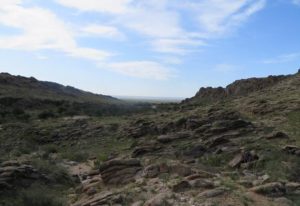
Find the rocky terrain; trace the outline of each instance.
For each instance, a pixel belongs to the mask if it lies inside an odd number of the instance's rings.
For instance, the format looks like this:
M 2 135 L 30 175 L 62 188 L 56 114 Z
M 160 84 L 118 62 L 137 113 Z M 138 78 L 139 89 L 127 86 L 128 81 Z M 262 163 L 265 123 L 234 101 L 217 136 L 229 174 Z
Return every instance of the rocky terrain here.
M 0 205 L 10 206 L 15 205 L 49 205 L 94 206 L 99 205 L 128 206 L 162 206 L 166 205 L 185 206 L 262 206 L 300 206 L 300 71 L 294 75 L 282 76 L 272 76 L 265 78 L 254 78 L 236 81 L 225 88 L 202 88 L 195 96 L 178 104 L 160 104 L 138 112 L 132 110 L 124 114 L 99 116 L 90 114 L 83 110 L 80 116 L 64 113 L 46 118 L 39 118 L 33 115 L 25 120 L 17 115 L 12 118 L 2 119 L 0 127 Z M 1 80 L 1 85 L 9 84 Z

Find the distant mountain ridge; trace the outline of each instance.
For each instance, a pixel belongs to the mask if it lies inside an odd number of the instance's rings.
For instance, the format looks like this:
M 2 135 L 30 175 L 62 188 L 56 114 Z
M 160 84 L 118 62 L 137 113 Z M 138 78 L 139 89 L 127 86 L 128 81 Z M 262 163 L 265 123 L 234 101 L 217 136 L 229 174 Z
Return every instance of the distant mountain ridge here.
M 29 78 L 21 76 L 15 76 L 8 73 L 0 73 L 0 98 L 5 96 L 6 98 L 11 96 L 16 97 L 24 97 L 31 98 L 44 99 L 48 98 L 58 100 L 65 100 L 79 102 L 84 102 L 107 103 L 121 103 L 121 101 L 113 97 L 104 95 L 96 94 L 89 92 L 84 91 L 70 86 L 65 86 L 57 83 L 45 81 L 40 81 L 32 77 Z
M 134 105 L 110 96 L 102 95 L 84 91 L 70 86 L 65 86 L 57 83 L 45 81 L 40 81 L 32 77 L 29 78 L 21 76 L 16 76 L 6 73 L 0 73 L 0 121 L 13 121 L 38 117 L 45 118 L 65 116 L 87 115 L 92 116 L 112 115 L 123 114 L 140 109 Z

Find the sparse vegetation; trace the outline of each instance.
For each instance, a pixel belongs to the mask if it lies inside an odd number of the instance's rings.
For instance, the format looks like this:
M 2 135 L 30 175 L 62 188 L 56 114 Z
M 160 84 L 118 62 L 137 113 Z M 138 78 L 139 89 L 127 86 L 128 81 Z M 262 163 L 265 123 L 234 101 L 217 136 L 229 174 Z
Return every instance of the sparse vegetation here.
M 246 195 L 250 188 L 272 182 L 276 182 L 275 186 L 291 182 L 299 182 L 300 164 L 297 151 L 283 151 L 284 146 L 290 145 L 296 148 L 300 146 L 299 131 L 300 117 L 299 108 L 300 98 L 299 94 L 289 90 L 289 82 L 281 85 L 274 85 L 267 90 L 255 92 L 245 96 L 228 98 L 220 101 L 187 102 L 179 104 L 159 104 L 155 110 L 149 109 L 152 104 L 140 104 L 134 106 L 130 104 L 110 104 L 118 100 L 106 98 L 96 101 L 94 95 L 82 93 L 76 99 L 60 94 L 56 96 L 53 92 L 46 93 L 41 100 L 40 89 L 32 96 L 25 98 L 24 94 L 19 94 L 15 97 L 0 97 L 0 163 L 9 160 L 17 160 L 43 176 L 37 176 L 33 183 L 23 185 L 9 182 L 16 187 L 0 195 L 0 205 L 9 206 L 38 206 L 42 205 L 57 206 L 67 205 L 67 201 L 77 202 L 109 191 L 106 204 L 115 204 L 130 205 L 136 200 L 140 200 L 143 204 L 157 195 L 161 200 L 161 204 L 176 205 L 177 201 L 181 201 L 189 205 L 191 200 L 202 204 L 207 195 L 215 195 L 213 203 L 221 206 L 222 198 L 246 206 L 260 204 Z M 131 178 L 131 173 L 139 174 L 137 180 L 117 187 L 104 183 L 105 174 L 100 180 L 101 167 L 114 158 L 129 162 L 115 162 L 107 171 L 107 181 L 120 182 Z M 292 193 L 285 193 L 280 196 L 285 196 L 296 204 L 300 201 L 298 197 Z M 175 184 L 184 187 L 182 192 L 176 194 L 172 189 Z M 26 100 L 29 108 L 11 106 Z M 162 190 L 172 193 L 169 197 L 159 196 Z M 89 190 L 78 185 L 79 180 L 87 183 Z M 159 141 L 159 136 L 170 135 L 166 142 Z M 267 191 L 271 193 L 287 189 L 281 188 L 273 190 L 272 186 Z M 276 131 L 286 135 L 271 137 Z M 148 176 L 144 175 L 147 166 L 150 167 Z M 203 192 L 207 192 L 202 198 L 198 197 Z M 269 203 L 269 199 L 265 197 L 264 202 Z M 15 91 L 11 86 L 7 91 Z M 74 177 L 69 176 L 71 172 L 75 173 Z M 226 187 L 226 192 L 219 191 Z M 236 164 L 228 164 L 234 160 Z M 26 92 L 26 87 L 21 90 Z

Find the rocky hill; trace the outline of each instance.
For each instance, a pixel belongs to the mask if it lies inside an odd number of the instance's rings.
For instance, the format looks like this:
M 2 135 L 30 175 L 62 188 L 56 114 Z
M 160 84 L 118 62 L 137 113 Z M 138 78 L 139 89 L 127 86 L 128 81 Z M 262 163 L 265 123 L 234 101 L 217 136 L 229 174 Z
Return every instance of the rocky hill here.
M 70 86 L 64 86 L 56 83 L 43 81 L 39 81 L 33 77 L 29 78 L 24 77 L 20 76 L 14 76 L 7 73 L 0 73 L 0 90 L 1 98 L 6 98 L 11 97 L 18 98 L 35 99 L 39 99 L 43 100 L 44 99 L 61 100 L 79 102 L 84 102 L 107 103 L 120 103 L 120 100 L 109 96 L 94 94 L 90 92 L 83 91 Z
M 114 116 L 78 116 L 62 115 L 47 119 L 32 118 L 27 121 L 3 121 L 0 126 L 0 205 L 10 206 L 21 205 L 33 205 L 37 206 L 48 205 L 59 206 L 63 205 L 80 206 L 108 205 L 151 206 L 230 206 L 300 206 L 300 91 L 300 72 L 293 75 L 251 79 L 237 81 L 226 88 L 208 89 L 201 89 L 196 96 L 180 104 L 170 104 L 158 105 L 157 110 Z
M 242 96 L 246 96 L 254 92 L 256 92 L 267 89 L 281 82 L 290 78 L 293 78 L 293 75 L 290 75 L 286 76 L 283 75 L 279 76 L 271 76 L 264 78 L 253 78 L 238 80 L 229 85 L 225 88 L 220 87 L 214 88 L 210 87 L 204 88 L 204 87 L 199 90 L 194 97 L 185 100 L 182 102 L 187 103 L 208 102 L 222 100 L 226 98 L 233 98 Z M 299 69 L 298 74 L 300 73 Z
M 90 92 L 83 91 L 70 86 L 65 86 L 52 82 L 40 81 L 32 77 L 28 78 L 20 76 L 14 76 L 7 73 L 0 73 L 0 122 L 9 120 L 16 121 L 16 119 L 21 119 L 26 120 L 29 118 L 39 116 L 43 118 L 68 115 L 104 115 L 119 114 L 137 109 L 133 105 L 112 97 L 104 95 L 94 94 Z

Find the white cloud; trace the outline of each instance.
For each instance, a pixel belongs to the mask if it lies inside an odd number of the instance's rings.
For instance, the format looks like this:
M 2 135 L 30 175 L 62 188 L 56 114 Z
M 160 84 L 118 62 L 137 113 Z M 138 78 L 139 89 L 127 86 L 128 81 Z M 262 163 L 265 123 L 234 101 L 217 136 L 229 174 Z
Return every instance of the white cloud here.
M 195 3 L 186 3 L 184 7 L 193 11 L 196 18 L 199 23 L 200 32 L 204 33 L 209 38 L 215 36 L 221 35 L 225 33 L 230 32 L 236 27 L 243 23 L 246 20 L 253 14 L 264 8 L 266 4 L 266 0 L 205 0 Z
M 152 45 L 155 51 L 161 52 L 164 53 L 170 53 L 183 55 L 191 51 L 191 47 L 196 47 L 200 45 L 201 46 L 205 45 L 206 44 L 202 41 L 201 40 L 189 39 L 174 38 L 174 39 L 167 38 L 165 39 L 159 39 L 153 40 Z
M 123 39 L 125 38 L 124 34 L 121 33 L 117 27 L 110 26 L 106 26 L 94 24 L 91 24 L 81 29 L 82 32 L 86 34 L 96 36 L 98 37 L 119 39 Z
M 130 34 L 134 32 L 140 36 L 131 40 L 146 41 L 151 50 L 162 54 L 172 55 L 172 59 L 160 59 L 165 65 L 178 64 L 183 60 L 177 59 L 206 45 L 209 39 L 223 36 L 224 34 L 229 33 L 242 24 L 253 14 L 264 8 L 267 0 L 83 0 L 55 0 L 58 4 L 80 11 L 79 15 L 86 15 L 86 12 L 95 12 L 100 13 L 99 22 L 82 27 L 78 22 L 65 22 L 48 9 L 44 9 L 36 6 L 32 7 L 22 5 L 22 0 L 0 0 L 0 24 L 18 29 L 21 33 L 17 34 L 0 36 L 0 48 L 34 51 L 49 49 L 63 52 L 70 56 L 88 59 L 96 62 L 105 64 L 109 69 L 122 74 L 142 78 L 150 78 L 160 80 L 172 77 L 172 70 L 168 67 L 155 61 L 135 61 L 112 63 L 106 61 L 113 53 L 93 48 L 86 48 L 79 45 L 76 39 L 78 36 L 120 39 L 125 38 L 125 34 L 129 33 L 126 37 L 131 38 Z M 70 29 L 69 24 L 76 28 Z
M 169 78 L 173 76 L 173 73 L 170 68 L 167 67 L 157 62 L 149 61 L 130 61 L 128 62 L 124 62 L 112 63 L 107 65 L 108 69 L 112 70 L 118 73 L 120 73 L 129 76 L 148 79 L 163 80 L 169 79 Z
M 20 34 L 10 35 L 4 35 L 0 36 L 0 48 L 5 49 L 15 49 L 31 51 L 47 49 L 62 51 L 71 56 L 89 59 L 99 61 L 103 60 L 111 55 L 109 52 L 91 48 L 83 48 L 78 45 L 75 39 L 74 34 L 55 14 L 48 10 L 36 7 L 24 7 L 21 5 L 21 1 L 3 1 L 0 9 L 0 24 L 18 29 L 22 32 Z
M 218 37 L 233 30 L 244 22 L 252 15 L 262 9 L 266 5 L 266 0 L 201 0 L 197 1 L 189 0 L 176 1 L 172 0 L 103 0 L 88 0 L 84 1 L 80 0 L 55 0 L 59 3 L 65 6 L 75 8 L 82 12 L 90 11 L 94 11 L 102 13 L 109 13 L 117 27 L 121 26 L 126 27 L 144 36 L 154 51 L 164 53 L 185 54 L 200 46 L 204 45 L 204 40 L 214 37 Z M 183 16 L 189 21 L 194 22 L 198 22 L 198 27 L 193 28 L 193 32 L 189 30 L 182 24 L 183 12 L 191 14 Z
M 300 53 L 288 53 L 290 54 L 285 54 L 277 56 L 278 57 L 268 59 L 263 61 L 263 63 L 268 64 L 270 64 L 285 63 L 297 60 L 300 60 Z
M 91 3 L 92 4 L 92 0 L 88 1 L 87 5 L 83 5 L 87 2 L 68 0 L 57 0 L 57 2 L 65 6 L 76 8 L 81 11 L 97 11 L 102 13 L 108 11 L 105 8 L 109 7 L 111 11 L 114 23 L 119 27 L 125 27 L 145 37 L 146 41 L 150 42 L 151 47 L 154 51 L 166 53 L 185 53 L 189 46 L 197 45 L 199 40 L 195 39 L 189 32 L 185 31 L 180 24 L 181 19 L 178 11 L 168 9 L 168 5 L 173 3 L 168 0 L 142 0 L 138 1 L 134 0 L 128 1 L 125 0 L 121 1 L 103 1 L 104 7 L 101 3 L 95 3 L 101 1 L 93 1 L 94 6 L 87 6 Z M 117 8 L 122 7 L 122 10 L 116 10 L 111 8 L 110 4 L 115 6 Z M 114 3 L 107 3 L 112 2 Z
M 163 64 L 172 65 L 179 65 L 183 63 L 182 59 L 177 57 L 178 56 L 160 56 L 156 58 L 159 60 L 159 61 L 165 63 Z
M 128 4 L 133 0 L 56 0 L 56 2 L 60 3 L 60 4 L 65 6 L 74 8 L 83 11 L 87 11 L 104 12 L 108 13 L 117 14 L 126 12 Z

